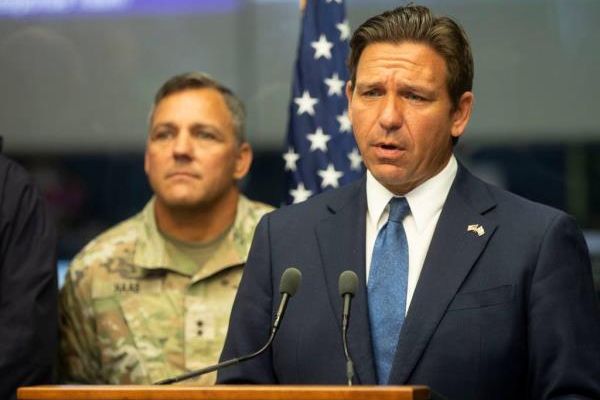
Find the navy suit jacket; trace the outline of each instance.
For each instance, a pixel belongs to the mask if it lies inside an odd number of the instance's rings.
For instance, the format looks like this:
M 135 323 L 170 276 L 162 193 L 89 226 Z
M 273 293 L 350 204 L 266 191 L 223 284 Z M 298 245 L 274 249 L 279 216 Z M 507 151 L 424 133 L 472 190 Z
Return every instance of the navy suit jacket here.
M 425 384 L 448 399 L 503 399 L 600 398 L 600 315 L 593 287 L 588 251 L 582 235 L 572 218 L 560 211 L 528 201 L 481 181 L 460 166 L 442 211 L 400 335 L 389 384 Z M 348 338 L 358 384 L 376 384 L 368 314 L 365 272 L 365 239 L 366 193 L 364 180 L 319 196 L 298 205 L 283 208 L 265 216 L 258 226 L 233 309 L 222 360 L 254 352 L 267 341 L 273 315 L 279 303 L 278 285 L 282 271 L 291 266 L 299 268 L 303 275 L 299 290 L 291 301 L 272 348 L 253 360 L 219 371 L 219 383 L 300 384 L 344 384 L 346 379 L 341 333 L 342 301 L 338 292 L 338 277 L 342 271 L 351 269 L 360 277 L 359 290 L 353 301 Z M 480 236 L 466 228 L 474 224 L 481 225 L 485 232 Z

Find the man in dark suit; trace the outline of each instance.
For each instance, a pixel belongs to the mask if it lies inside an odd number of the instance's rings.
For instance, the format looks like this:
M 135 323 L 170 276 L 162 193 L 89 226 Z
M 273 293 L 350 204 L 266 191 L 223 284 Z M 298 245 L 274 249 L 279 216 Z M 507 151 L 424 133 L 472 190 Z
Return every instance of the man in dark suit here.
M 573 219 L 560 211 L 522 199 L 473 177 L 453 156 L 453 145 L 463 132 L 471 115 L 473 64 L 469 43 L 463 30 L 450 18 L 433 16 L 427 8 L 408 5 L 369 19 L 353 34 L 349 64 L 351 78 L 346 89 L 355 137 L 368 171 L 364 180 L 266 215 L 257 229 L 232 314 L 222 360 L 254 352 L 266 342 L 273 313 L 277 309 L 279 279 L 286 267 L 297 266 L 303 273 L 301 288 L 291 302 L 275 343 L 267 352 L 251 361 L 220 371 L 219 383 L 342 384 L 347 381 L 340 323 L 342 301 L 338 292 L 338 277 L 343 270 L 353 270 L 360 277 L 348 333 L 349 351 L 356 367 L 355 384 L 425 384 L 449 399 L 503 399 L 600 398 L 600 316 L 592 285 L 590 262 L 585 242 Z M 400 203 L 407 214 L 397 214 Z

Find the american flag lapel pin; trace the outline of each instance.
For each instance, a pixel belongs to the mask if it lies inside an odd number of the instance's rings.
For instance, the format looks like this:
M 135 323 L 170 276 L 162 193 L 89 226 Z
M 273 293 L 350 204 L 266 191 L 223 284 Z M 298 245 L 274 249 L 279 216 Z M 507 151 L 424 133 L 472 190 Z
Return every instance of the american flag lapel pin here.
M 485 230 L 482 225 L 476 224 L 472 224 L 467 226 L 467 231 L 475 233 L 479 237 L 483 236 L 485 234 Z

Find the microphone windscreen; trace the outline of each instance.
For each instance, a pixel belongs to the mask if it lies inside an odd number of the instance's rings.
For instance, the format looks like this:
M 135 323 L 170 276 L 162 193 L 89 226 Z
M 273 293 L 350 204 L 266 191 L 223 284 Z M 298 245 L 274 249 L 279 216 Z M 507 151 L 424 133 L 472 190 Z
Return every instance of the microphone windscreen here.
M 341 297 L 347 294 L 354 296 L 356 292 L 358 285 L 358 278 L 355 272 L 347 270 L 340 274 L 339 279 L 339 292 Z
M 286 269 L 282 275 L 280 282 L 280 293 L 286 293 L 290 296 L 294 296 L 301 282 L 302 275 L 299 269 L 291 267 Z

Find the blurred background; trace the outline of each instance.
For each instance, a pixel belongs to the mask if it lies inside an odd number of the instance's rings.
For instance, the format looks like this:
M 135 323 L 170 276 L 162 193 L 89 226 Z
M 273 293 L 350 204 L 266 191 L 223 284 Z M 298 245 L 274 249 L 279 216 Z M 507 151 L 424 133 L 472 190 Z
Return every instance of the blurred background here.
M 60 232 L 59 255 L 63 267 L 94 235 L 139 211 L 151 195 L 142 167 L 148 114 L 154 93 L 163 81 L 175 74 L 198 69 L 209 73 L 234 89 L 246 103 L 248 111 L 247 133 L 256 153 L 251 175 L 244 181 L 244 191 L 252 198 L 280 206 L 286 192 L 282 156 L 284 150 L 293 69 L 301 24 L 298 0 L 0 0 L 0 133 L 4 138 L 4 153 L 26 165 L 44 192 Z M 471 38 L 475 61 L 475 108 L 473 118 L 457 149 L 458 157 L 479 176 L 530 199 L 560 208 L 575 216 L 586 235 L 593 259 L 596 287 L 600 288 L 600 65 L 600 0 L 426 0 L 418 2 L 441 14 L 449 14 L 461 22 Z M 346 0 L 347 14 L 352 29 L 372 15 L 405 2 L 377 0 Z

